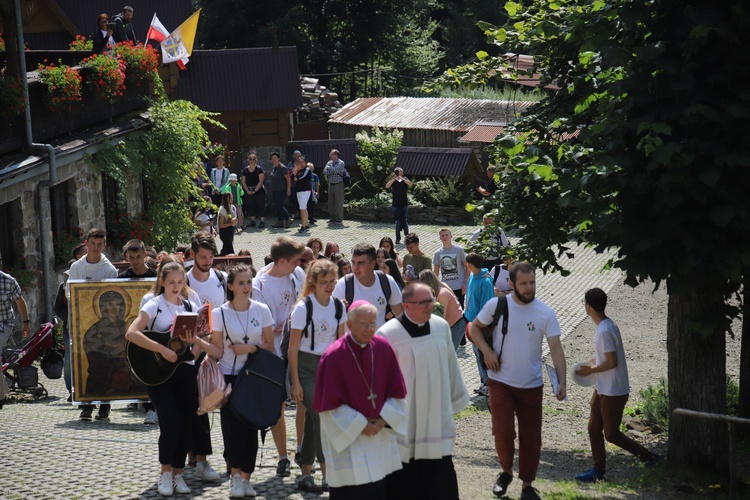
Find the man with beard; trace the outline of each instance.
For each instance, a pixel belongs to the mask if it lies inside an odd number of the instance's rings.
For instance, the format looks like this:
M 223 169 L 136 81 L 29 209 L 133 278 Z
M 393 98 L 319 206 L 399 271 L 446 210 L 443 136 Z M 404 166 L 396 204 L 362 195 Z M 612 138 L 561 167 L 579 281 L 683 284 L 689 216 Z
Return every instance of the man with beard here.
M 514 441 L 515 437 L 514 414 L 517 415 L 519 439 L 519 477 L 522 482 L 522 499 L 539 499 L 537 492 L 531 485 L 535 478 L 540 458 L 541 444 L 543 380 L 542 375 L 542 339 L 546 338 L 559 382 L 555 395 L 559 401 L 566 397 L 566 362 L 560 338 L 560 327 L 554 311 L 546 304 L 535 298 L 535 269 L 529 262 L 521 262 L 514 265 L 510 272 L 510 278 L 513 289 L 512 295 L 494 298 L 488 301 L 470 325 L 470 338 L 483 354 L 488 374 L 489 397 L 495 446 L 502 469 L 493 487 L 493 494 L 498 497 L 505 495 L 513 476 Z M 492 345 L 488 345 L 483 338 L 482 329 L 491 324 L 498 300 L 507 300 L 507 334 L 502 333 L 503 318 L 498 321 L 492 335 Z

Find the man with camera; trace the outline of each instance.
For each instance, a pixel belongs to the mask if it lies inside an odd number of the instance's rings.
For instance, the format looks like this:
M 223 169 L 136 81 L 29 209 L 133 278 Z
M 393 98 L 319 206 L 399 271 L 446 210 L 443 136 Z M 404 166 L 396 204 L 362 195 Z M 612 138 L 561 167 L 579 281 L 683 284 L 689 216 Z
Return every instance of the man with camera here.
M 134 45 L 138 43 L 131 22 L 133 15 L 133 8 L 130 6 L 125 6 L 120 14 L 118 14 L 112 17 L 112 27 L 108 26 L 108 30 L 112 30 L 112 35 L 116 43 L 132 41 Z
M 403 229 L 404 235 L 408 234 L 408 221 L 407 223 L 408 207 L 407 190 L 414 183 L 403 175 L 403 169 L 399 167 L 395 167 L 393 176 L 386 184 L 385 189 L 391 189 L 393 198 L 392 202 L 393 216 L 395 220 L 396 228 L 396 237 L 395 244 L 401 243 L 401 232 Z

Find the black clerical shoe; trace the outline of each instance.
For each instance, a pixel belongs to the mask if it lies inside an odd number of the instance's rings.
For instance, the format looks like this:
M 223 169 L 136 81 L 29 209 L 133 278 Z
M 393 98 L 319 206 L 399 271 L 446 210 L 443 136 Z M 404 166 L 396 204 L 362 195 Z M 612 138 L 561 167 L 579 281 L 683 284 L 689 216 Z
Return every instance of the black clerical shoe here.
M 494 485 L 492 491 L 495 496 L 500 497 L 504 496 L 507 490 L 508 486 L 513 480 L 513 476 L 505 472 L 501 472 L 498 476 Z

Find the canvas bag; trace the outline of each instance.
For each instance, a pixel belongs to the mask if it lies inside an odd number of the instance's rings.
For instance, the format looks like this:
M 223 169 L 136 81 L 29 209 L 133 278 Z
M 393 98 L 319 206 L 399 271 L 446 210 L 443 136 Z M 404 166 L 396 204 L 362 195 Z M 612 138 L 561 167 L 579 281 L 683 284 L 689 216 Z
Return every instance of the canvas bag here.
M 201 415 L 220 408 L 227 402 L 232 392 L 232 384 L 227 384 L 217 362 L 212 357 L 207 355 L 203 360 L 199 368 L 197 376 L 199 397 L 199 407 L 196 413 Z

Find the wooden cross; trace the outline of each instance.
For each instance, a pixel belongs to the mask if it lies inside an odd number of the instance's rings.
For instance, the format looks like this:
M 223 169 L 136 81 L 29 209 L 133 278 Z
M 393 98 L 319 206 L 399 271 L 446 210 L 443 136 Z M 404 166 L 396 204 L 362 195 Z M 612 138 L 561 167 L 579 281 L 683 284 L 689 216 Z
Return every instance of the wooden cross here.
M 247 342 L 249 339 L 249 337 L 245 334 L 244 338 L 243 339 L 244 343 L 247 344 Z

